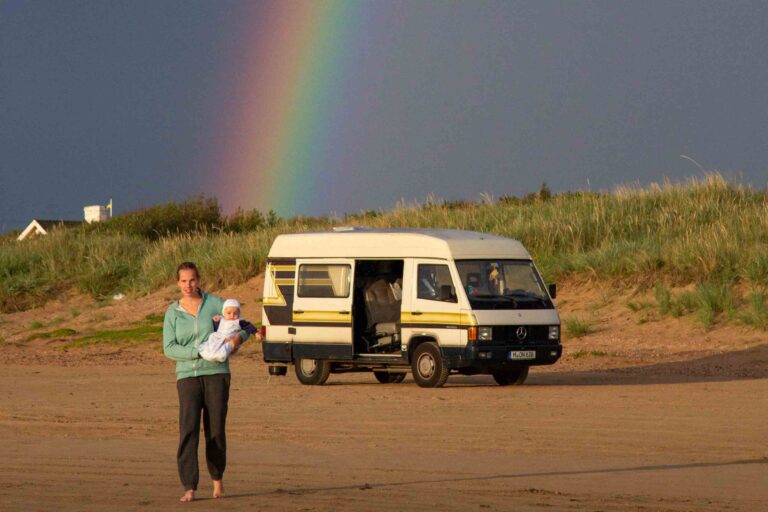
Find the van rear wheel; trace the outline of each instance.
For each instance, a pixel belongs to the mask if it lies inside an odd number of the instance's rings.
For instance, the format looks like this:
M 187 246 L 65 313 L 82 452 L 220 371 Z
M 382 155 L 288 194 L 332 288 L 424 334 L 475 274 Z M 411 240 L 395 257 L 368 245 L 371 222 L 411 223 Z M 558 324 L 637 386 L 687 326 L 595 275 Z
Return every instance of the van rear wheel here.
M 398 383 L 402 382 L 405 378 L 405 373 L 401 372 L 395 373 L 383 371 L 373 371 L 374 375 L 377 381 L 384 384 L 389 383 Z
M 297 358 L 294 362 L 294 367 L 297 378 L 302 384 L 309 385 L 321 385 L 325 383 L 329 377 L 331 366 L 329 362 L 324 360 Z
M 529 367 L 525 366 L 524 367 L 501 370 L 493 373 L 493 378 L 500 386 L 515 385 L 522 385 L 525 381 L 528 375 Z
M 444 363 L 442 357 L 440 349 L 434 342 L 427 342 L 420 345 L 415 352 L 412 361 L 412 371 L 414 379 L 420 387 L 442 387 L 447 380 L 449 374 L 449 370 Z

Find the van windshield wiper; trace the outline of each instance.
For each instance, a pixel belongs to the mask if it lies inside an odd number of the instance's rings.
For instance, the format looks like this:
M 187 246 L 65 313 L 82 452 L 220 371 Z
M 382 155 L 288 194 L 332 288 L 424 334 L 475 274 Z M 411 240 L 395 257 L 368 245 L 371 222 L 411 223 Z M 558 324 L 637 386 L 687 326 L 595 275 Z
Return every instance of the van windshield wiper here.
M 513 301 L 517 299 L 509 295 L 482 294 L 478 295 L 470 295 L 470 299 L 478 299 L 476 298 L 493 300 L 502 299 L 508 301 Z
M 494 309 L 504 304 L 511 303 L 515 309 L 518 305 L 518 299 L 511 296 L 499 295 L 484 294 L 482 295 L 475 295 L 471 296 L 470 300 L 481 299 L 485 303 L 495 303 Z
M 546 303 L 547 299 L 532 292 L 520 291 L 522 292 L 515 292 L 504 294 L 504 298 L 505 297 L 512 299 L 517 299 L 521 298 L 526 299 L 537 300 Z

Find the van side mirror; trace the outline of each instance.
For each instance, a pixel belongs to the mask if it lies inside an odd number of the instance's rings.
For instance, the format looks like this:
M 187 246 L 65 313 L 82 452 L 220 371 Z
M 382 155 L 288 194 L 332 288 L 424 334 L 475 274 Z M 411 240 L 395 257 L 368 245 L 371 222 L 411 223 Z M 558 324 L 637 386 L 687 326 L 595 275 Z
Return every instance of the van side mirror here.
M 453 287 L 450 285 L 442 285 L 440 289 L 440 300 L 447 302 L 456 302 L 457 300 L 455 295 L 453 291 Z
M 548 289 L 550 297 L 553 299 L 555 299 L 557 295 L 557 285 L 554 283 L 552 283 L 548 285 Z

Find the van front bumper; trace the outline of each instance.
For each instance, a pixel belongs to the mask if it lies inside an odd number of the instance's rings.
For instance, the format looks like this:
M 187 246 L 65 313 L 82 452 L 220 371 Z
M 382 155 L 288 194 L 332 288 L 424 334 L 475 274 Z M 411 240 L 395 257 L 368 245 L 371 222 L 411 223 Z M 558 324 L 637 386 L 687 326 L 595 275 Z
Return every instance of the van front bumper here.
M 562 356 L 562 345 L 554 344 L 487 346 L 475 344 L 470 344 L 463 348 L 443 347 L 443 354 L 450 369 L 476 370 L 481 373 L 489 372 L 507 367 L 518 366 L 552 365 Z

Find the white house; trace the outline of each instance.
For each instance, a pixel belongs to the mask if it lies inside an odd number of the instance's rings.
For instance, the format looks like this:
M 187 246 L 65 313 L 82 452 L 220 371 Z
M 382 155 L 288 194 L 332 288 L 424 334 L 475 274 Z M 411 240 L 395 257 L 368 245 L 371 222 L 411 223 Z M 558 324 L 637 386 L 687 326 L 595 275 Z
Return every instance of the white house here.
M 112 198 L 106 206 L 98 205 L 84 206 L 84 219 L 87 223 L 107 221 L 112 215 Z
M 47 234 L 52 229 L 63 227 L 71 227 L 81 225 L 85 222 L 89 223 L 107 221 L 112 215 L 112 200 L 111 198 L 107 206 L 98 205 L 84 206 L 84 221 L 49 220 L 33 219 L 31 222 L 17 238 L 19 241 L 38 236 Z

